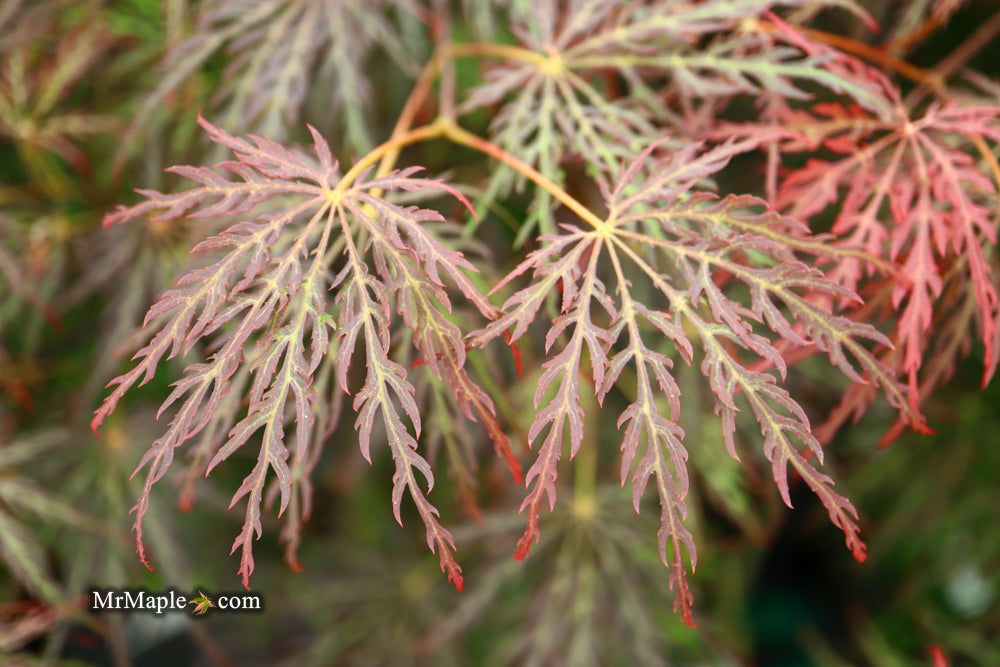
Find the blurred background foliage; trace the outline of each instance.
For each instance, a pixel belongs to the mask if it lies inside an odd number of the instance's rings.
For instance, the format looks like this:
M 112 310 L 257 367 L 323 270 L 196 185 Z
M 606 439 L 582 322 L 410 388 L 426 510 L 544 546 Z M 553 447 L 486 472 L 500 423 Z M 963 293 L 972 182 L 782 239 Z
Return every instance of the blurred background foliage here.
M 267 600 L 262 614 L 126 615 L 88 613 L 87 592 L 97 587 L 230 591 L 240 588 L 234 562 L 225 556 L 237 524 L 224 489 L 238 484 L 237 471 L 197 485 L 179 475 L 157 489 L 146 527 L 158 571 L 143 570 L 134 554 L 127 513 L 138 490 L 128 477 L 156 432 L 152 409 L 168 391 L 165 372 L 136 394 L 95 438 L 86 425 L 104 384 L 142 340 L 138 327 L 150 302 L 176 279 L 197 232 L 183 226 L 141 222 L 102 230 L 100 217 L 138 188 L 172 188 L 169 164 L 203 164 L 215 158 L 194 125 L 198 110 L 234 132 L 254 129 L 293 143 L 306 140 L 304 121 L 315 124 L 350 159 L 388 133 L 428 48 L 410 2 L 383 2 L 383 23 L 365 26 L 347 9 L 342 19 L 356 40 L 319 48 L 347 50 L 306 67 L 304 89 L 293 82 L 243 114 L 238 71 L 258 66 L 228 26 L 271 2 L 222 3 L 239 11 L 212 13 L 187 0 L 0 1 L 0 654 L 3 664 L 191 665 L 198 664 L 376 665 L 557 664 L 642 665 L 931 665 L 937 648 L 955 665 L 1000 665 L 1000 538 L 996 471 L 1000 470 L 1000 386 L 979 390 L 979 364 L 961 364 L 948 388 L 926 407 L 938 434 L 902 437 L 882 452 L 873 447 L 894 417 L 878 410 L 840 433 L 829 447 L 829 464 L 861 512 L 870 557 L 855 564 L 811 493 L 794 493 L 795 512 L 780 504 L 761 460 L 744 467 L 726 457 L 707 395 L 701 410 L 685 407 L 685 427 L 700 476 L 692 490 L 692 528 L 703 547 L 695 577 L 699 630 L 687 628 L 674 615 L 654 539 L 655 507 L 637 518 L 616 480 L 616 425 L 590 409 L 588 432 L 608 441 L 598 458 L 578 464 L 572 488 L 546 520 L 541 545 L 524 563 L 509 557 L 520 525 L 517 494 L 498 468 L 454 450 L 447 420 L 430 429 L 439 455 L 475 468 L 484 482 L 474 491 L 442 475 L 440 497 L 456 496 L 449 508 L 468 584 L 463 594 L 446 585 L 412 515 L 400 531 L 389 510 L 391 460 L 377 456 L 375 474 L 364 474 L 349 419 L 332 432 L 315 473 L 315 511 L 304 530 L 298 573 L 284 564 L 273 524 L 258 545 L 256 588 Z M 918 65 L 938 62 L 998 10 L 995 2 L 969 2 L 903 55 Z M 527 343 L 523 377 L 507 372 L 497 406 L 517 442 L 524 442 L 541 350 Z M 876 1 L 866 7 L 894 31 L 911 31 L 944 3 Z M 525 202 L 497 207 L 481 239 L 493 248 L 511 247 Z M 467 2 L 455 32 L 469 38 L 505 29 L 487 2 Z M 441 169 L 487 169 L 459 150 L 431 145 L 414 149 L 414 161 Z M 992 44 L 972 62 L 985 75 L 997 76 L 998 49 Z M 177 488 L 196 489 L 198 504 L 175 511 Z M 805 363 L 799 372 L 821 388 L 826 378 Z M 479 70 L 462 63 L 461 85 L 478 81 Z M 811 399 L 818 414 L 833 400 L 819 391 Z M 269 40 L 264 18 L 258 42 Z

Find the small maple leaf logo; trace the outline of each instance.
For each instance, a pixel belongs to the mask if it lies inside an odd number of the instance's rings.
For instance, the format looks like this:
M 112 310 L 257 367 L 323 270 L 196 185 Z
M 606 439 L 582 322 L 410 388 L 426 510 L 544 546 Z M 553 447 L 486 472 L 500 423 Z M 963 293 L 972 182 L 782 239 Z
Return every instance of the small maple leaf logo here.
M 190 600 L 188 604 L 194 604 L 195 608 L 192 613 L 196 615 L 202 615 L 206 613 L 208 609 L 216 606 L 208 596 L 201 591 L 199 591 L 199 595 L 196 597 Z

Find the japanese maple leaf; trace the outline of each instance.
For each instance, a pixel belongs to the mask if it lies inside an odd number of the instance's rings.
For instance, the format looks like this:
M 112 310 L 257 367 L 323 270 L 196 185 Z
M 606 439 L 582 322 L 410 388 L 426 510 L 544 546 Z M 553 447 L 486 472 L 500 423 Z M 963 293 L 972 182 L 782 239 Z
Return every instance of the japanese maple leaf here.
M 910 386 L 916 390 L 936 310 L 944 307 L 942 296 L 952 280 L 974 295 L 979 334 L 985 349 L 984 386 L 993 375 L 997 364 L 996 342 L 1000 310 L 989 259 L 996 242 L 997 185 L 984 165 L 976 159 L 975 141 L 1000 141 L 1000 106 L 952 102 L 934 103 L 914 116 L 898 102 L 895 115 L 889 119 L 874 118 L 863 110 L 836 104 L 817 105 L 809 113 L 794 110 L 785 118 L 784 129 L 797 135 L 781 149 L 788 152 L 822 146 L 839 155 L 832 159 L 813 158 L 782 180 L 776 204 L 796 217 L 809 220 L 833 204 L 838 214 L 832 230 L 840 247 L 861 249 L 873 256 L 890 260 L 903 275 L 891 285 L 891 303 L 899 311 L 894 339 L 901 348 L 894 362 L 906 375 Z M 857 288 L 874 267 L 858 256 L 839 261 L 829 274 L 850 288 Z
M 151 380 L 161 360 L 190 352 L 197 344 L 211 340 L 205 360 L 190 365 L 159 411 L 178 405 L 165 433 L 149 448 L 136 470 L 148 467 L 144 489 L 132 511 L 139 555 L 148 566 L 141 527 L 152 486 L 166 474 L 177 448 L 203 431 L 212 435 L 198 443 L 194 464 L 206 475 L 253 438 L 261 443 L 256 465 L 233 496 L 232 504 L 247 497 L 245 523 L 232 548 L 241 550 L 240 573 L 246 586 L 253 568 L 252 542 L 261 535 L 261 508 L 269 476 L 273 473 L 280 514 L 291 505 L 296 522 L 308 516 L 310 471 L 322 440 L 311 433 L 318 414 L 325 411 L 314 389 L 314 376 L 323 364 L 331 365 L 339 387 L 353 395 L 361 453 L 368 461 L 375 433 L 383 433 L 396 465 L 392 495 L 394 516 L 401 522 L 403 495 L 408 493 L 426 527 L 428 543 L 457 587 L 462 587 L 461 570 L 453 558 L 454 542 L 420 485 L 422 476 L 430 490 L 434 479 L 428 461 L 417 451 L 421 420 L 405 367 L 390 358 L 394 306 L 413 333 L 413 345 L 469 416 L 483 420 L 502 454 L 507 442 L 493 416 L 493 404 L 464 370 L 466 349 L 459 329 L 444 316 L 451 306 L 447 288 L 453 288 L 486 319 L 498 314 L 465 273 L 475 268 L 459 253 L 444 246 L 423 223 L 444 221 L 436 211 L 391 203 L 384 193 L 433 191 L 459 194 L 439 181 L 416 177 L 417 167 L 372 178 L 368 170 L 341 175 L 325 140 L 312 128 L 314 158 L 259 137 L 237 138 L 200 119 L 211 140 L 230 150 L 235 158 L 212 167 L 175 167 L 170 170 L 196 183 L 194 188 L 174 194 L 141 190 L 148 200 L 107 215 L 106 226 L 152 215 L 158 222 L 188 217 L 225 220 L 231 226 L 199 243 L 192 252 L 214 255 L 215 260 L 188 272 L 150 309 L 145 321 L 157 331 L 135 356 L 135 367 L 110 382 L 114 388 L 92 420 L 96 430 L 130 388 Z M 351 391 L 347 374 L 357 348 L 366 368 L 361 390 Z M 249 400 L 245 415 L 236 416 L 241 403 L 229 394 L 234 389 Z M 294 420 L 294 446 L 289 448 L 286 430 Z M 297 528 L 287 538 L 297 545 Z
M 822 462 L 823 449 L 812 433 L 806 413 L 772 374 L 751 368 L 754 361 L 767 360 L 783 380 L 787 366 L 775 346 L 777 340 L 818 347 L 849 378 L 878 385 L 909 422 L 920 425 L 923 419 L 910 405 L 902 388 L 862 341 L 888 344 L 888 339 L 871 326 L 835 314 L 814 296 L 855 300 L 853 292 L 800 261 L 794 253 L 822 254 L 824 245 L 796 222 L 767 210 L 763 201 L 747 196 L 719 197 L 694 189 L 695 183 L 721 169 L 733 155 L 751 146 L 731 142 L 705 152 L 697 143 L 664 159 L 653 159 L 654 144 L 620 172 L 612 185 L 600 185 L 608 216 L 586 218 L 587 228 L 564 224 L 560 233 L 541 237 L 542 245 L 500 283 L 497 289 L 530 271 L 533 280 L 506 300 L 502 316 L 468 337 L 478 347 L 510 331 L 514 341 L 525 334 L 545 301 L 558 290 L 559 314 L 550 323 L 545 343 L 550 355 L 534 396 L 537 410 L 528 439 L 538 443 L 536 458 L 527 475 L 528 493 L 521 506 L 528 519 L 516 556 L 523 559 L 539 536 L 539 518 L 546 498 L 551 509 L 556 499 L 557 465 L 567 433 L 572 458 L 584 442 L 581 374 L 586 357 L 597 397 L 602 401 L 624 373 L 636 387 L 634 399 L 618 418 L 623 429 L 621 482 L 631 477 L 635 510 L 649 482 L 653 481 L 661 504 L 660 552 L 677 593 L 676 606 L 685 622 L 692 623 L 690 591 L 682 552 L 687 551 L 693 571 L 697 561 L 693 537 L 684 525 L 688 479 L 683 429 L 677 424 L 682 398 L 671 368 L 677 358 L 692 364 L 700 347 L 701 369 L 713 391 L 728 451 L 737 458 L 734 434 L 740 394 L 758 423 L 781 497 L 791 505 L 786 471 L 790 465 L 821 499 L 857 559 L 865 558 L 853 505 L 832 489 L 832 480 L 810 464 L 801 449 L 809 450 Z M 639 281 L 660 299 L 659 305 L 635 296 Z M 738 284 L 749 293 L 748 303 L 737 298 Z M 726 292 L 718 285 L 728 278 Z

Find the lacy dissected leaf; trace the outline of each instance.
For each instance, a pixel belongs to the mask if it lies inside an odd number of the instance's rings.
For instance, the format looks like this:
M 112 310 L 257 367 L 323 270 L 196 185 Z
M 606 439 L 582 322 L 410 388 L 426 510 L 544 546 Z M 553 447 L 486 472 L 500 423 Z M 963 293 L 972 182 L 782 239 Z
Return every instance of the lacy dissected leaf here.
M 837 154 L 833 159 L 812 158 L 782 180 L 776 205 L 802 219 L 812 218 L 834 204 L 837 218 L 832 229 L 839 247 L 856 249 L 890 260 L 906 278 L 881 287 L 891 291 L 891 303 L 898 313 L 894 338 L 900 349 L 893 362 L 905 373 L 912 388 L 917 388 L 935 313 L 951 280 L 974 295 L 979 336 L 985 348 L 984 384 L 993 376 L 997 361 L 996 339 L 1000 314 L 1000 303 L 990 265 L 996 242 L 997 184 L 987 162 L 976 158 L 976 142 L 1000 142 L 1000 106 L 983 104 L 933 103 L 914 119 L 899 105 L 895 116 L 887 120 L 874 118 L 862 110 L 834 104 L 816 105 L 811 114 L 803 111 L 789 112 L 782 125 L 793 137 L 781 147 L 784 152 L 811 150 L 819 144 Z M 874 267 L 860 256 L 839 261 L 830 276 L 854 290 L 864 283 Z
M 204 431 L 213 434 L 197 443 L 193 467 L 206 474 L 251 440 L 261 443 L 256 465 L 233 496 L 232 505 L 246 497 L 246 521 L 232 548 L 241 550 L 240 572 L 246 585 L 253 568 L 252 542 L 262 534 L 261 507 L 272 474 L 281 513 L 292 503 L 296 522 L 308 515 L 308 477 L 321 440 L 312 432 L 317 413 L 327 425 L 330 347 L 337 383 L 350 393 L 348 370 L 356 351 L 364 361 L 365 381 L 353 400 L 361 450 L 367 460 L 374 434 L 384 432 L 395 463 L 393 506 L 398 520 L 403 496 L 408 492 L 426 526 L 428 543 L 455 584 L 461 587 L 461 571 L 453 557 L 454 543 L 425 494 L 419 477 L 434 485 L 430 467 L 416 447 L 421 423 L 405 368 L 390 358 L 393 302 L 421 354 L 469 415 L 492 416 L 492 404 L 464 372 L 465 348 L 459 330 L 441 315 L 451 307 L 446 285 L 451 285 L 487 319 L 497 313 L 465 273 L 473 268 L 461 254 L 442 245 L 423 223 L 443 221 L 437 211 L 393 204 L 382 193 L 396 191 L 454 192 L 439 181 L 416 177 L 417 167 L 371 178 L 367 171 L 342 177 L 325 141 L 312 128 L 315 158 L 259 137 L 237 138 L 202 120 L 211 140 L 231 150 L 235 159 L 212 167 L 176 167 L 171 170 L 197 185 L 174 195 L 142 190 L 148 200 L 107 215 L 106 226 L 148 216 L 159 222 L 182 217 L 236 219 L 226 230 L 199 243 L 192 252 L 214 258 L 191 270 L 149 310 L 145 322 L 157 331 L 136 355 L 136 366 L 110 383 L 115 387 L 92 419 L 95 430 L 131 387 L 151 380 L 162 360 L 186 354 L 206 339 L 212 340 L 203 361 L 190 364 L 159 411 L 177 406 L 165 432 L 146 453 L 136 470 L 148 467 L 143 491 L 134 509 L 139 556 L 146 561 L 141 532 L 151 487 L 167 473 L 177 447 Z M 245 414 L 234 424 L 241 394 L 249 401 Z M 290 532 L 289 558 L 293 561 L 297 532 Z M 286 431 L 294 420 L 294 445 Z
M 521 466 L 514 452 L 509 438 L 499 423 L 493 400 L 472 378 L 464 363 L 467 345 L 455 343 L 463 337 L 455 321 L 469 320 L 456 307 L 449 316 L 442 312 L 425 295 L 434 293 L 438 288 L 425 282 L 412 270 L 410 263 L 400 263 L 400 315 L 406 319 L 422 313 L 421 317 L 412 320 L 410 324 L 416 356 L 410 363 L 413 368 L 425 366 L 431 370 L 415 383 L 418 404 L 427 421 L 423 440 L 426 444 L 430 462 L 435 465 L 438 453 L 446 456 L 457 486 L 459 501 L 465 513 L 475 520 L 482 518 L 475 495 L 478 485 L 476 471 L 478 458 L 476 451 L 477 439 L 462 420 L 455 420 L 455 414 L 464 414 L 469 420 L 480 422 L 498 457 L 506 463 L 515 483 L 520 484 L 523 479 Z M 484 246 L 461 239 L 462 227 L 450 224 L 433 226 L 434 233 L 462 250 L 466 257 L 482 266 L 490 262 L 490 254 Z
M 781 341 L 819 348 L 847 377 L 879 386 L 908 422 L 922 426 L 922 418 L 910 405 L 904 389 L 866 347 L 865 341 L 887 344 L 888 339 L 872 327 L 830 312 L 829 301 L 858 297 L 797 259 L 794 253 L 823 254 L 823 240 L 810 237 L 801 224 L 767 211 L 763 201 L 747 196 L 718 197 L 691 189 L 695 183 L 721 169 L 733 155 L 752 145 L 728 143 L 703 153 L 696 144 L 665 159 L 652 160 L 653 146 L 619 174 L 613 186 L 601 186 L 609 216 L 584 229 L 566 225 L 559 234 L 543 236 L 541 246 L 503 280 L 502 285 L 530 271 L 533 280 L 506 300 L 503 315 L 469 338 L 478 347 L 510 331 L 514 341 L 524 334 L 551 293 L 559 292 L 559 314 L 550 324 L 545 347 L 551 352 L 534 398 L 538 408 L 528 440 L 542 440 L 527 476 L 529 491 L 522 505 L 528 522 L 516 556 L 524 557 L 539 535 L 539 518 L 544 501 L 555 502 L 558 461 L 567 435 L 573 457 L 584 440 L 581 401 L 585 372 L 601 401 L 625 374 L 636 385 L 635 399 L 620 415 L 623 484 L 630 474 L 636 508 L 648 483 L 653 480 L 661 503 L 660 552 L 671 571 L 670 585 L 677 590 L 676 608 L 690 624 L 692 596 L 687 582 L 683 550 L 696 565 L 694 542 L 684 523 L 688 485 L 682 429 L 677 425 L 681 394 L 670 369 L 676 357 L 691 362 L 700 346 L 702 371 L 714 393 L 728 452 L 736 458 L 735 434 L 738 396 L 749 406 L 764 438 L 763 449 L 784 502 L 791 505 L 786 471 L 790 465 L 824 503 L 834 524 L 844 531 L 847 544 L 859 561 L 865 557 L 853 505 L 833 490 L 831 478 L 811 466 L 804 452 L 811 452 L 822 462 L 822 452 L 803 409 L 772 374 L 752 368 L 763 360 L 785 376 L 785 363 L 775 345 Z M 634 296 L 639 281 L 652 290 L 660 304 Z
M 469 94 L 461 109 L 469 110 L 507 100 L 490 127 L 496 142 L 550 177 L 558 177 L 561 163 L 567 154 L 580 155 L 589 167 L 609 174 L 657 136 L 655 118 L 674 116 L 663 100 L 672 96 L 683 99 L 681 106 L 690 107 L 693 101 L 764 91 L 794 99 L 809 97 L 798 84 L 806 80 L 850 96 L 875 110 L 885 107 L 878 90 L 857 77 L 847 77 L 838 65 L 842 55 L 816 45 L 802 46 L 801 41 L 783 40 L 754 21 L 778 6 L 823 4 L 745 0 L 738 1 L 622 3 L 611 0 L 571 1 L 549 0 L 533 4 L 529 20 L 514 27 L 522 46 L 498 52 L 509 59 L 487 71 L 487 81 Z M 554 231 L 550 197 L 542 190 L 535 194 L 532 213 L 520 234 L 523 241 L 539 221 L 543 232 Z M 516 177 L 502 169 L 490 187 L 495 192 L 508 192 Z M 615 72 L 625 82 L 626 90 L 609 92 L 608 71 Z
M 216 54 L 225 53 L 230 58 L 213 101 L 223 125 L 242 131 L 255 131 L 280 141 L 299 120 L 300 111 L 314 90 L 322 91 L 324 108 L 334 110 L 343 121 L 347 139 L 359 149 L 371 146 L 364 105 L 371 85 L 364 69 L 370 51 L 377 46 L 390 55 L 395 62 L 406 68 L 413 61 L 400 46 L 401 40 L 387 15 L 393 7 L 409 8 L 409 0 L 374 0 L 370 3 L 353 0 L 227 0 L 203 5 L 194 33 L 167 53 L 164 76 L 132 120 L 131 133 L 138 132 L 163 101 Z

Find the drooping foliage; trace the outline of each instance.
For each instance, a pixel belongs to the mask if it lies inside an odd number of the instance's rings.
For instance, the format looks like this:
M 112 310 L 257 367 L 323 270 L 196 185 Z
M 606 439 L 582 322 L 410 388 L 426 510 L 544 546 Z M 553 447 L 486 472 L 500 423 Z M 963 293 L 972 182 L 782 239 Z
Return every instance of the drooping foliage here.
M 832 481 L 813 467 L 798 449 L 802 446 L 823 461 L 823 450 L 813 435 L 805 411 L 772 375 L 752 368 L 753 361 L 769 361 L 785 378 L 787 366 L 772 342 L 776 337 L 797 345 L 812 345 L 827 354 L 831 362 L 852 379 L 880 386 L 910 424 L 923 429 L 923 418 L 911 408 L 904 390 L 862 342 L 890 342 L 871 325 L 854 322 L 815 303 L 827 296 L 856 300 L 857 296 L 797 259 L 795 250 L 823 254 L 822 246 L 792 220 L 766 211 L 766 203 L 749 196 L 719 197 L 691 189 L 700 180 L 721 169 L 741 146 L 730 143 L 704 153 L 696 143 L 668 158 L 651 162 L 649 149 L 601 190 L 608 216 L 586 230 L 566 225 L 564 233 L 541 238 L 543 244 L 503 281 L 532 269 L 535 281 L 506 300 L 503 316 L 469 337 L 474 345 L 483 345 L 512 327 L 514 340 L 523 335 L 553 288 L 561 291 L 560 311 L 546 337 L 546 347 L 551 349 L 565 332 L 567 340 L 546 364 L 534 398 L 540 408 L 529 432 L 530 441 L 547 432 L 527 477 L 531 490 L 522 505 L 529 522 L 517 555 L 523 557 L 538 538 L 542 501 L 556 502 L 557 465 L 567 431 L 573 457 L 583 443 L 581 372 L 586 354 L 594 391 L 602 401 L 625 371 L 634 376 L 636 398 L 617 419 L 623 429 L 621 476 L 623 483 L 631 474 L 636 511 L 649 480 L 654 480 L 661 507 L 660 550 L 677 590 L 677 609 L 690 622 L 691 595 L 685 578 L 682 548 L 688 552 L 693 570 L 697 561 L 691 535 L 683 525 L 688 479 L 682 430 L 677 423 L 681 407 L 679 387 L 671 372 L 674 357 L 692 363 L 697 340 L 702 371 L 714 392 L 728 452 L 738 459 L 734 437 L 737 393 L 741 393 L 760 426 L 764 451 L 784 501 L 790 505 L 787 475 L 789 464 L 820 497 L 858 561 L 864 560 L 864 545 L 859 538 L 854 505 L 831 489 Z M 750 296 L 748 305 L 729 297 L 719 286 L 723 274 L 744 285 Z M 646 305 L 632 294 L 638 280 L 649 282 L 663 309 Z M 663 353 L 646 341 L 661 336 L 670 341 L 674 354 Z
M 213 490 L 222 467 L 243 479 L 225 492 L 244 517 L 231 549 L 246 587 L 255 568 L 254 548 L 274 507 L 287 560 L 295 569 L 316 494 L 326 498 L 347 451 L 377 465 L 380 451 L 392 458 L 391 509 L 398 522 L 414 511 L 446 577 L 462 589 L 461 541 L 429 496 L 436 481 L 447 475 L 471 523 L 492 521 L 506 508 L 477 504 L 518 492 L 480 454 L 492 448 L 516 485 L 527 484 L 519 504 L 526 524 L 514 552 L 522 560 L 563 516 L 548 514 L 571 493 L 574 517 L 587 516 L 586 460 L 628 486 L 635 512 L 659 504 L 657 547 L 680 619 L 694 625 L 698 529 L 702 509 L 693 480 L 712 476 L 701 456 L 711 447 L 740 461 L 749 479 L 762 464 L 789 507 L 798 485 L 813 491 L 857 560 L 866 558 L 859 511 L 843 493 L 823 449 L 839 428 L 873 408 L 897 420 L 890 432 L 931 430 L 922 410 L 974 345 L 990 381 L 1000 357 L 996 237 L 1000 100 L 994 81 L 974 75 L 950 80 L 971 54 L 949 58 L 946 71 L 921 70 L 905 62 L 907 39 L 867 51 L 855 40 L 818 30 L 826 18 L 866 30 L 875 20 L 851 0 L 548 1 L 465 4 L 485 42 L 470 42 L 445 2 L 224 2 L 165 4 L 164 33 L 142 50 L 89 5 L 47 61 L 40 55 L 60 29 L 53 17 L 15 2 L 0 5 L 0 40 L 11 57 L 0 65 L 0 139 L 12 145 L 33 185 L 0 189 L 1 316 L 32 312 L 37 322 L 54 323 L 53 308 L 73 309 L 98 295 L 122 294 L 122 303 L 104 314 L 117 320 L 88 366 L 107 376 L 132 353 L 91 423 L 106 439 L 114 410 L 138 415 L 158 376 L 174 383 L 157 398 L 163 430 L 136 462 L 139 488 L 132 524 L 142 563 L 159 562 L 149 528 L 154 484 L 176 481 L 182 510 Z M 77 109 L 90 92 L 73 90 L 85 72 L 134 48 L 136 62 L 157 62 L 161 75 L 119 111 L 111 85 L 100 114 Z M 10 529 L 9 559 L 34 593 L 55 599 L 32 536 L 0 502 Z M 0 384 L 13 405 L 28 405 L 32 388 L 10 371 L 27 344 L 0 321 Z M 105 162 L 138 167 L 68 189 L 66 174 L 89 175 L 86 141 L 126 126 Z M 946 21 L 959 2 L 921 2 L 900 13 L 895 36 Z M 80 222 L 120 197 L 118 179 L 148 181 L 141 200 L 107 213 L 103 235 Z M 707 404 L 720 445 L 691 429 L 685 416 Z M 39 264 L 80 278 L 64 291 L 30 273 Z M 171 128 L 196 119 L 205 132 L 185 144 Z M 414 88 L 406 102 L 378 88 L 401 80 Z M 171 273 L 189 236 L 195 238 L 186 269 Z M 20 38 L 13 17 L 49 41 Z M 130 331 L 139 308 L 151 304 L 140 331 Z M 337 430 L 341 415 L 354 413 L 354 431 Z M 35 510 L 49 501 L 32 487 Z M 448 174 L 425 177 L 417 163 Z M 105 258 L 73 267 L 76 256 Z
M 543 502 L 554 506 L 564 440 L 572 458 L 584 444 L 582 395 L 591 391 L 601 403 L 625 383 L 632 396 L 619 415 L 622 484 L 631 479 L 636 512 L 651 480 L 662 510 L 658 544 L 682 618 L 693 623 L 685 551 L 693 571 L 697 561 L 693 537 L 684 524 L 689 478 L 675 362 L 698 363 L 713 394 L 727 450 L 737 460 L 737 414 L 749 407 L 782 499 L 790 506 L 789 467 L 817 494 L 857 560 L 865 559 L 855 508 L 809 460 L 824 457 L 806 410 L 782 384 L 798 351 L 819 351 L 855 385 L 844 401 L 856 413 L 879 389 L 907 425 L 926 432 L 917 379 L 935 300 L 949 279 L 970 278 L 991 375 L 997 299 L 983 242 L 995 243 L 988 201 L 995 186 L 965 146 L 947 137 L 997 139 L 996 106 L 929 105 L 915 121 L 890 82 L 846 55 L 799 33 L 793 22 L 813 16 L 821 3 L 726 2 L 633 4 L 551 1 L 537 4 L 516 23 L 520 45 L 459 44 L 439 46 L 438 58 L 484 55 L 505 58 L 458 106 L 458 114 L 499 103 L 489 143 L 465 133 L 450 116 L 408 134 L 405 126 L 344 176 L 324 139 L 312 128 L 313 156 L 256 135 L 241 139 L 201 120 L 212 141 L 231 150 L 235 159 L 209 167 L 174 167 L 172 171 L 199 185 L 172 195 L 143 190 L 147 201 L 108 215 L 106 225 L 148 217 L 163 223 L 183 215 L 205 220 L 213 233 L 193 251 L 214 256 L 189 272 L 151 308 L 145 322 L 156 331 L 94 417 L 96 428 L 132 386 L 152 379 L 161 360 L 198 350 L 204 360 L 192 363 L 160 409 L 176 406 L 167 430 L 139 464 L 148 471 L 133 523 L 144 563 L 142 527 L 151 487 L 167 473 L 177 447 L 198 436 L 191 468 L 206 474 L 251 440 L 261 441 L 257 463 L 231 499 L 247 501 L 245 525 L 236 540 L 245 585 L 253 569 L 252 541 L 261 534 L 261 508 L 272 472 L 281 515 L 291 506 L 288 556 L 295 563 L 296 526 L 310 514 L 309 476 L 325 436 L 312 425 L 331 409 L 314 378 L 329 375 L 352 398 L 361 452 L 369 461 L 372 441 L 387 442 L 395 463 L 393 508 L 398 521 L 403 495 L 409 492 L 448 577 L 462 587 L 454 542 L 418 481 L 433 485 L 431 466 L 420 452 L 421 410 L 406 368 L 393 359 L 394 330 L 403 325 L 427 370 L 447 387 L 465 418 L 481 421 L 518 481 L 519 467 L 489 396 L 466 370 L 466 344 L 480 349 L 499 337 L 513 345 L 546 310 L 545 360 L 534 396 L 537 413 L 525 436 L 538 450 L 527 475 L 526 528 L 516 555 L 522 559 L 539 538 Z M 432 226 L 444 219 L 437 211 L 393 203 L 392 194 L 444 191 L 466 200 L 443 182 L 416 177 L 414 168 L 391 171 L 401 145 L 426 138 L 448 138 L 499 158 L 504 165 L 485 190 L 484 201 L 509 194 L 511 184 L 533 182 L 536 190 L 519 241 L 541 223 L 540 243 L 493 291 L 531 274 L 531 282 L 496 308 L 469 277 L 474 265 L 438 240 Z M 736 126 L 745 139 L 707 146 L 686 136 L 707 129 L 690 114 L 745 94 L 762 98 L 762 123 Z M 771 203 L 746 194 L 715 195 L 706 185 L 733 160 L 760 145 L 769 149 Z M 852 315 L 865 304 L 857 294 L 875 269 L 890 275 L 888 303 L 898 316 L 893 337 Z M 570 160 L 583 160 L 600 192 L 600 204 L 585 206 L 561 187 Z M 779 157 L 824 146 L 845 159 L 812 161 L 775 182 Z M 449 290 L 458 293 L 488 322 L 463 340 L 463 323 L 452 320 Z M 834 202 L 841 206 L 829 236 L 812 234 L 805 223 Z M 293 10 L 306 39 L 318 6 Z M 840 100 L 803 108 L 817 85 Z M 362 386 L 352 388 L 349 371 L 355 355 L 364 361 Z M 250 14 L 233 15 L 227 25 L 256 24 Z M 267 68 L 249 55 L 232 66 Z M 555 224 L 560 202 L 573 218 Z M 794 9 L 784 22 L 772 12 L 788 5 Z M 212 40 L 233 40 L 226 30 L 212 30 Z M 835 3 L 864 17 L 853 4 Z
M 252 541 L 261 534 L 260 510 L 272 470 L 280 497 L 279 515 L 293 502 L 302 506 L 292 515 L 303 519 L 309 512 L 308 471 L 318 439 L 312 432 L 316 411 L 324 410 L 310 384 L 321 363 L 335 363 L 338 385 L 349 392 L 348 371 L 359 342 L 366 376 L 354 399 L 360 450 L 369 461 L 373 428 L 383 430 L 396 464 L 392 505 L 398 521 L 403 494 L 409 492 L 427 528 L 427 541 L 458 588 L 462 586 L 461 570 L 452 558 L 453 539 L 437 520 L 438 510 L 425 498 L 420 479 L 433 487 L 433 472 L 416 447 L 421 421 L 405 368 L 390 358 L 392 300 L 431 370 L 450 387 L 470 418 L 493 419 L 490 399 L 464 372 L 465 347 L 458 330 L 439 309 L 451 308 L 442 275 L 487 318 L 496 312 L 464 272 L 473 268 L 460 254 L 441 245 L 423 224 L 443 219 L 436 211 L 395 205 L 383 197 L 387 191 L 442 190 L 463 197 L 438 181 L 416 177 L 414 167 L 372 178 L 369 170 L 342 179 L 326 142 L 313 130 L 315 158 L 299 154 L 263 138 L 239 139 L 201 120 L 212 140 L 230 149 L 236 159 L 211 168 L 177 167 L 173 171 L 201 185 L 173 195 L 145 190 L 146 202 L 108 214 L 105 225 L 120 224 L 155 211 L 157 221 L 188 215 L 193 217 L 238 216 L 275 204 L 251 220 L 240 220 L 195 246 L 194 253 L 218 253 L 217 261 L 191 270 L 148 311 L 145 324 L 159 327 L 149 343 L 136 354 L 137 365 L 111 382 L 115 388 L 92 420 L 95 431 L 131 386 L 151 380 L 161 360 L 190 352 L 199 341 L 222 330 L 203 362 L 191 364 L 159 411 L 179 405 L 168 427 L 140 462 L 139 469 L 149 466 L 142 495 L 133 509 L 139 556 L 146 562 L 141 529 L 152 487 L 166 473 L 178 447 L 207 428 L 226 402 L 234 381 L 249 394 L 247 413 L 228 429 L 212 429 L 198 446 L 197 463 L 208 473 L 259 432 L 262 440 L 257 464 L 233 496 L 232 505 L 247 496 L 246 521 L 232 548 L 241 550 L 240 572 L 246 585 L 253 570 Z M 295 423 L 293 448 L 286 445 L 286 423 Z M 329 361 L 331 330 L 337 334 Z

